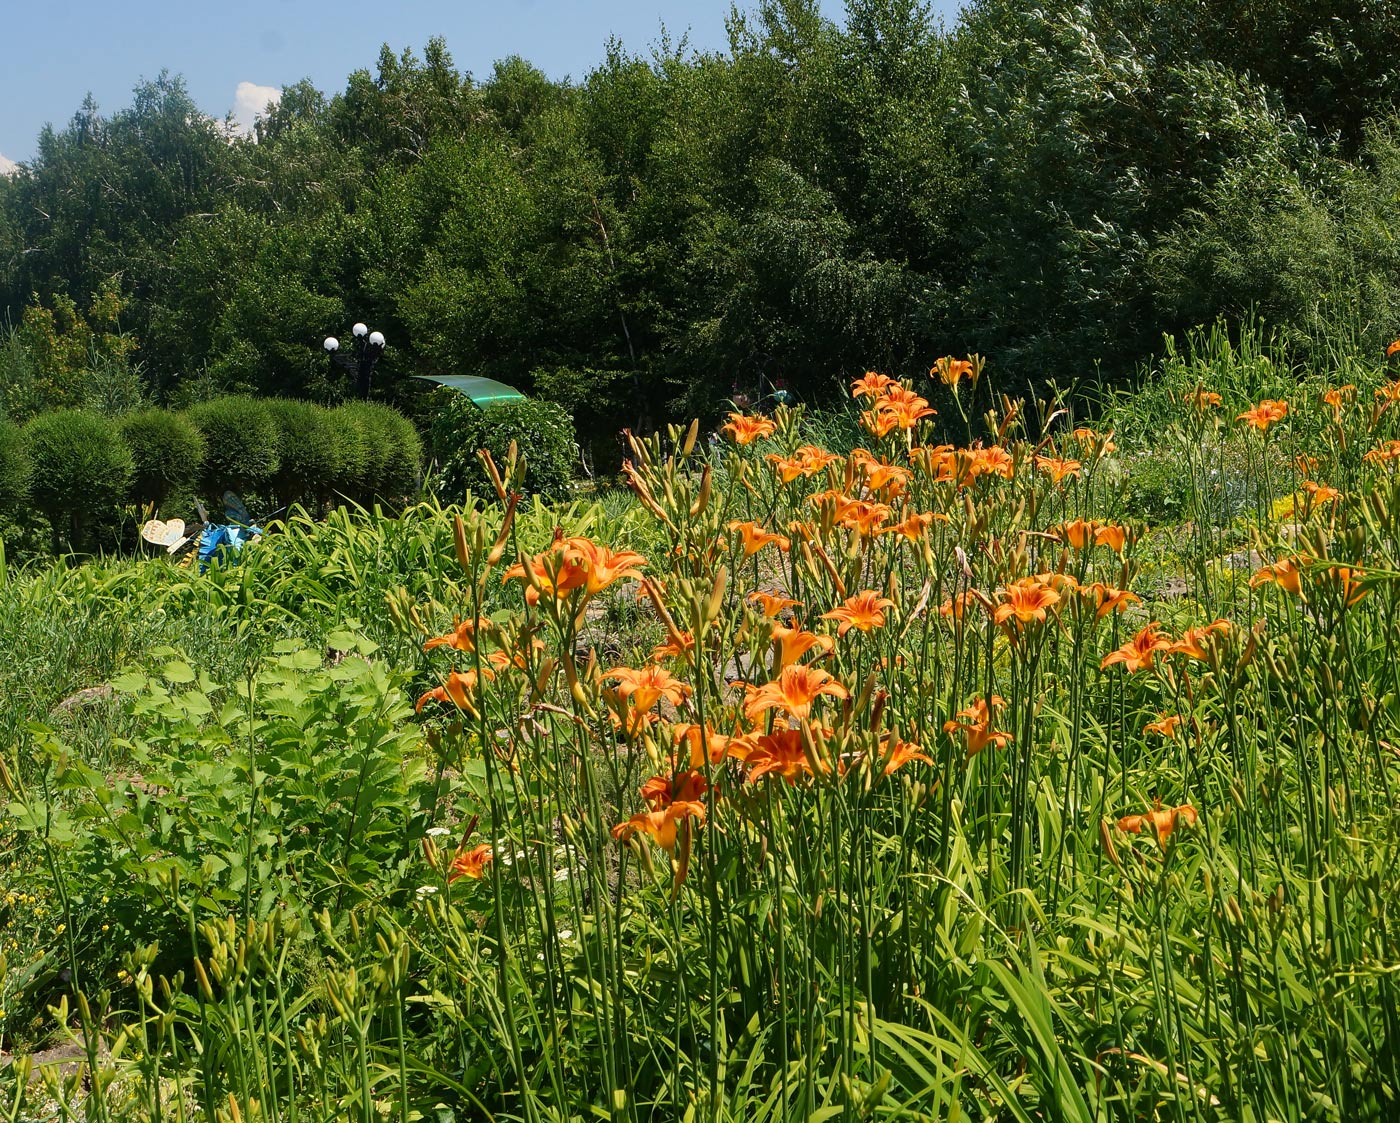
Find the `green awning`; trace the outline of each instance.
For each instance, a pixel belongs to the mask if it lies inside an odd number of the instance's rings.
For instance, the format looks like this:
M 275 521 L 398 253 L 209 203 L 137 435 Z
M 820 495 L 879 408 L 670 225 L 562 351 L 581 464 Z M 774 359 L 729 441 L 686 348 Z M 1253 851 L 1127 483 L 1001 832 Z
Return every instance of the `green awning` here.
M 506 384 L 485 377 L 461 375 L 430 376 L 419 375 L 414 377 L 433 382 L 458 391 L 469 398 L 478 405 L 484 406 L 501 401 L 522 399 L 526 396 Z

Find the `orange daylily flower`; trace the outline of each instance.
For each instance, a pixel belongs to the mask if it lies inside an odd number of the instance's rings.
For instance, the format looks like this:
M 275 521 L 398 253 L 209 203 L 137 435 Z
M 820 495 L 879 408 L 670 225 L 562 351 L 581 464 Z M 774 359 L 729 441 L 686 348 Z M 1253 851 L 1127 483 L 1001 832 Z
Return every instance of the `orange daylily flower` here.
M 1250 578 L 1250 587 L 1257 587 L 1269 583 L 1275 583 L 1288 592 L 1298 596 L 1302 596 L 1301 571 L 1293 559 L 1283 559 L 1273 564 L 1264 566 Z
M 1362 458 L 1364 462 L 1375 463 L 1384 463 L 1400 458 L 1400 440 L 1390 440 L 1364 454 Z M 1395 384 L 1400 387 L 1400 382 Z
M 1117 825 L 1118 830 L 1128 833 L 1140 833 L 1145 825 L 1152 828 L 1156 836 L 1160 847 L 1165 850 L 1170 836 L 1181 823 L 1194 826 L 1198 820 L 1198 814 L 1192 805 L 1184 804 L 1168 808 L 1161 808 L 1159 803 L 1153 810 L 1144 814 L 1129 815 L 1119 819 Z
M 1014 618 L 1018 625 L 1023 626 L 1032 622 L 1044 623 L 1047 618 L 1047 611 L 1061 600 L 1060 594 L 1047 583 L 1035 577 L 1021 578 L 1003 590 L 1001 603 L 995 609 L 994 622 L 1001 625 Z
M 721 427 L 721 431 L 729 433 L 737 445 L 746 445 L 771 436 L 776 432 L 776 424 L 773 419 L 759 415 L 745 415 L 735 411 L 728 414 L 729 420 Z
M 787 784 L 794 785 L 803 774 L 813 774 L 812 764 L 805 747 L 800 729 L 776 728 L 772 732 L 747 739 L 740 758 L 747 767 L 745 783 L 753 783 L 768 774 L 776 774 Z
M 1014 459 L 1006 449 L 999 445 L 992 445 L 987 447 L 968 450 L 973 460 L 973 476 L 988 474 L 998 475 L 1005 479 L 1012 479 L 1014 472 Z
M 1289 408 L 1287 402 L 1281 400 L 1265 399 L 1256 406 L 1239 414 L 1236 420 L 1242 420 L 1262 433 L 1266 431 L 1271 425 L 1287 416 Z
M 876 436 L 882 437 L 896 429 L 903 431 L 915 428 L 919 421 L 936 413 L 926 399 L 899 385 L 889 389 L 885 396 L 872 402 L 872 408 L 861 413 L 861 423 Z
M 1091 428 L 1085 427 L 1078 427 L 1073 430 L 1072 435 L 1083 452 L 1105 456 L 1117 450 L 1116 444 L 1112 440 L 1113 432 L 1101 435 Z
M 954 717 L 966 719 L 962 722 L 951 719 L 945 722 L 943 728 L 946 733 L 961 733 L 965 736 L 967 757 L 971 758 L 979 753 L 989 745 L 999 748 L 1007 745 L 1014 739 L 1011 733 L 1004 731 L 997 731 L 992 728 L 993 711 L 1003 708 L 1006 704 L 1004 699 L 994 694 L 990 699 L 976 698 L 967 709 L 958 712 Z
M 901 522 L 880 529 L 879 534 L 898 534 L 911 542 L 920 540 L 934 521 L 950 522 L 949 516 L 939 513 L 925 513 L 909 512 Z
M 1400 339 L 1397 339 L 1386 347 L 1386 357 L 1389 358 L 1400 352 Z
M 1097 582 L 1083 588 L 1083 592 L 1093 596 L 1097 603 L 1096 619 L 1101 619 L 1113 612 L 1123 612 L 1131 603 L 1140 603 L 1141 598 L 1128 590 L 1118 589 L 1101 582 Z
M 624 841 L 639 833 L 647 834 L 668 853 L 674 850 L 680 824 L 692 818 L 703 824 L 706 814 L 705 804 L 697 801 L 675 801 L 663 808 L 641 812 L 632 816 L 628 820 L 613 827 L 611 833 L 614 839 Z
M 1052 532 L 1073 549 L 1082 550 L 1088 547 L 1094 536 L 1097 526 L 1096 522 L 1078 518 L 1054 528 Z
M 1207 409 L 1219 407 L 1222 403 L 1222 396 L 1218 393 L 1206 391 L 1199 384 L 1193 392 L 1184 395 L 1183 400 L 1194 408 L 1198 414 L 1204 414 Z
M 1328 565 L 1322 571 L 1326 578 L 1338 587 L 1343 600 L 1343 607 L 1348 608 L 1352 607 L 1368 596 L 1370 590 L 1362 587 L 1361 582 L 1365 574 L 1363 569 L 1345 565 Z
M 801 602 L 791 598 L 762 591 L 757 591 L 749 593 L 747 599 L 758 606 L 763 615 L 768 618 L 775 618 L 783 611 L 788 608 L 801 607 Z
M 673 742 L 677 750 L 679 759 L 688 762 L 690 769 L 697 769 L 702 766 L 707 755 L 711 764 L 718 764 L 727 754 L 732 738 L 719 734 L 708 728 L 693 723 L 674 726 L 672 732 Z M 684 745 L 685 756 L 679 756 L 679 752 Z
M 773 543 L 781 552 L 789 551 L 791 543 L 787 537 L 765 530 L 755 522 L 734 520 L 727 525 L 730 532 L 738 532 L 742 535 L 744 556 L 746 560 L 767 544 Z
M 913 473 L 910 469 L 897 465 L 888 464 L 871 459 L 863 462 L 862 467 L 865 474 L 867 487 L 873 492 L 885 491 L 888 498 L 897 495 L 908 483 L 912 478 Z
M 1204 641 L 1212 634 L 1227 634 L 1233 625 L 1227 619 L 1218 619 L 1210 624 L 1186 629 L 1169 649 L 1169 653 L 1186 655 L 1190 658 L 1204 662 L 1209 660 L 1209 654 L 1204 646 Z
M 882 771 L 882 775 L 888 776 L 912 761 L 918 761 L 930 765 L 935 764 L 933 760 L 921 751 L 921 747 L 917 743 L 904 741 L 887 734 L 882 739 L 881 759 L 885 762 Z
M 746 685 L 745 716 L 751 722 L 768 709 L 780 709 L 800 720 L 808 718 L 812 705 L 817 698 L 824 695 L 843 699 L 849 697 L 849 690 L 828 673 L 804 664 L 794 664 L 783 667 L 775 680 L 758 687 Z
M 521 671 L 530 671 L 530 654 L 545 650 L 545 643 L 536 637 L 531 639 L 528 651 L 518 643 L 512 650 L 493 650 L 486 655 L 486 659 L 497 672 L 512 668 Z
M 689 769 L 672 775 L 659 775 L 651 777 L 640 786 L 639 794 L 652 810 L 661 810 L 675 802 L 697 802 L 703 800 L 709 790 L 709 786 L 702 772 L 695 769 Z
M 1094 536 L 1096 545 L 1107 546 L 1116 553 L 1121 554 L 1126 544 L 1126 529 L 1120 526 L 1109 524 L 1097 527 Z
M 651 657 L 653 661 L 659 662 L 667 658 L 679 658 L 689 662 L 695 647 L 695 639 L 691 632 L 685 631 L 654 646 Z
M 1332 409 L 1334 422 L 1340 422 L 1344 404 L 1352 400 L 1355 394 L 1356 389 L 1355 385 L 1348 384 L 1341 387 L 1329 389 L 1321 396 L 1321 400 Z
M 984 596 L 974 590 L 968 590 L 960 594 L 951 597 L 940 606 L 939 612 L 942 617 L 949 617 L 961 622 L 968 607 L 973 604 L 981 604 L 985 607 L 989 607 Z
M 838 635 L 842 637 L 853 627 L 862 632 L 867 632 L 885 625 L 885 608 L 893 607 L 896 602 L 874 590 L 865 590 L 847 599 L 841 606 L 821 615 L 823 619 L 839 620 Z
M 815 649 L 820 653 L 818 657 L 831 653 L 835 647 L 835 641 L 828 635 L 820 635 L 798 628 L 788 628 L 780 625 L 774 627 L 771 636 L 777 658 L 775 670 L 779 671 L 797 662 L 808 652 Z
M 692 688 L 674 677 L 669 671 L 654 665 L 638 669 L 622 667 L 613 668 L 602 676 L 603 681 L 614 681 L 617 685 L 604 689 L 604 697 L 613 712 L 615 724 L 629 736 L 634 736 L 652 723 L 654 717 L 651 711 L 662 699 L 679 708 L 692 692 Z
M 955 388 L 960 380 L 964 377 L 970 377 L 974 371 L 974 365 L 971 361 L 954 359 L 950 356 L 945 356 L 936 361 L 930 372 L 931 376 L 936 375 L 944 385 Z
M 837 519 L 837 524 L 857 533 L 861 537 L 869 537 L 878 533 L 881 527 L 891 517 L 891 510 L 887 505 L 860 500 L 847 502 Z
M 1175 738 L 1177 730 L 1183 719 L 1178 715 L 1170 715 L 1160 714 L 1157 720 L 1146 723 L 1143 730 L 1144 733 L 1154 733 L 1167 738 Z
M 1154 620 L 1119 648 L 1106 656 L 1101 663 L 1101 670 L 1121 662 L 1130 674 L 1152 667 L 1157 653 L 1170 650 L 1172 646 L 1171 638 L 1158 630 L 1160 624 Z
M 477 704 L 479 698 L 477 670 L 464 672 L 451 671 L 444 684 L 426 692 L 418 698 L 414 711 L 420 713 L 429 701 L 450 702 L 454 704 L 460 709 L 476 717 L 479 711 Z M 490 680 L 495 676 L 483 668 L 482 674 L 485 679 Z
M 809 477 L 823 470 L 827 465 L 839 461 L 841 457 L 812 445 L 805 445 L 798 448 L 791 457 L 782 457 L 775 454 L 769 454 L 766 459 L 773 465 L 783 483 L 791 483 L 799 476 Z
M 1313 507 L 1337 501 L 1342 493 L 1334 487 L 1317 483 L 1311 480 L 1304 480 L 1302 484 L 1303 488 L 1307 493 L 1307 503 Z
M 457 620 L 453 631 L 427 640 L 423 645 L 424 652 L 443 646 L 447 646 L 459 651 L 470 652 L 475 651 L 475 634 L 480 627 L 489 625 L 489 621 L 479 619 L 473 620 Z
M 478 881 L 484 876 L 484 866 L 495 857 L 491 844 L 480 844 L 470 850 L 463 847 L 455 854 L 449 866 L 448 883 L 450 884 L 463 876 Z
M 642 575 L 637 568 L 647 564 L 646 559 L 633 551 L 614 551 L 605 546 L 599 545 L 586 538 L 576 537 L 567 540 L 584 560 L 587 572 L 586 591 L 588 596 L 594 595 L 619 580 L 627 578 L 640 579 Z
M 898 384 L 896 379 L 884 374 L 871 371 L 852 383 L 852 398 L 864 397 L 877 398 L 882 396 L 888 388 Z
M 1081 462 L 1077 460 L 1056 458 L 1036 455 L 1033 460 L 1037 468 L 1051 477 L 1053 483 L 1060 484 L 1067 478 L 1079 476 L 1081 469 Z
M 639 568 L 647 564 L 645 557 L 630 551 L 614 551 L 583 537 L 558 538 L 546 552 L 528 560 L 533 581 L 527 580 L 525 562 L 517 563 L 505 572 L 503 580 L 520 579 L 526 582 L 526 601 L 533 607 L 544 594 L 561 600 L 577 589 L 584 589 L 586 600 L 618 580 L 626 578 L 641 578 Z

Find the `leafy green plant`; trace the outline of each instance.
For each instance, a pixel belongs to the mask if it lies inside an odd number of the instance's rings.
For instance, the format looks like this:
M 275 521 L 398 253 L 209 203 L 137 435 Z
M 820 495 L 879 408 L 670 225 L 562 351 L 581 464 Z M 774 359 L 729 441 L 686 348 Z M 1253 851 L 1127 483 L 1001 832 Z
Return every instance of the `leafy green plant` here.
M 130 494 L 136 503 L 159 509 L 171 496 L 187 494 L 201 477 L 205 452 L 205 437 L 187 416 L 162 409 L 147 409 L 120 417 L 118 424 L 132 454 L 134 466 Z
M 477 449 L 488 449 L 498 464 L 504 464 L 510 444 L 514 442 L 528 467 L 526 487 L 543 496 L 557 498 L 566 494 L 574 475 L 577 451 L 572 419 L 561 407 L 551 402 L 531 399 L 509 400 L 481 407 L 460 395 L 453 395 L 432 425 L 430 442 L 440 470 L 435 485 L 443 496 L 456 496 L 467 490 L 487 494 L 492 486 L 477 456 Z

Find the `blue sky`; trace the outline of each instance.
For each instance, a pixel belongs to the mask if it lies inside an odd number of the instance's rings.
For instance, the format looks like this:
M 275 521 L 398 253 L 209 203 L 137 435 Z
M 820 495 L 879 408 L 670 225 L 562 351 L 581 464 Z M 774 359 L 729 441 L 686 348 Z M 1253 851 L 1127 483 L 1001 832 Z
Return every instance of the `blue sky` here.
M 411 0 L 248 0 L 227 4 L 182 0 L 11 0 L 4 17 L 6 48 L 0 75 L 0 162 L 30 159 L 42 124 L 65 125 L 89 91 L 105 112 L 127 105 L 133 85 L 164 70 L 183 75 L 194 100 L 205 112 L 220 117 L 232 109 L 247 114 L 273 89 L 307 77 L 328 94 L 340 89 L 351 69 L 373 66 L 381 44 L 419 51 L 431 35 L 443 35 L 458 66 L 485 78 L 494 60 L 517 53 L 556 78 L 582 76 L 602 59 L 607 38 L 615 34 L 631 50 L 642 52 L 658 39 L 663 25 L 675 40 L 687 32 L 693 48 L 723 50 L 729 0 Z M 952 23 L 958 0 L 933 0 L 932 8 Z M 824 13 L 839 20 L 844 10 L 842 0 L 820 0 Z

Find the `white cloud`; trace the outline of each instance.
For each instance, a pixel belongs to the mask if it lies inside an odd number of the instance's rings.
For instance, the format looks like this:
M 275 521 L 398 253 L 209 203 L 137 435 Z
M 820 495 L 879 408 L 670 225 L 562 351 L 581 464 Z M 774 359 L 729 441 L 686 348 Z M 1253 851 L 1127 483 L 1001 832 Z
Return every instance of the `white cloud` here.
M 15 161 L 11 160 L 0 153 L 0 176 L 4 176 L 9 175 L 18 170 L 18 165 Z
M 278 87 L 258 85 L 244 80 L 236 86 L 233 114 L 237 129 L 246 135 L 251 135 L 256 117 L 265 113 L 269 106 L 280 101 L 281 91 Z

